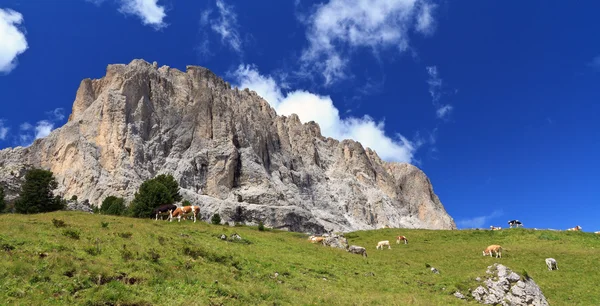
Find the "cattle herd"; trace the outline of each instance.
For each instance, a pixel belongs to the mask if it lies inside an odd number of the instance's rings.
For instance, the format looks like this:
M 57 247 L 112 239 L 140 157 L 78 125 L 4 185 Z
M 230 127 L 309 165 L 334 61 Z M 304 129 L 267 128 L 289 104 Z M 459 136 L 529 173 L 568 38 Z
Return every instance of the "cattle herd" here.
M 502 258 L 502 253 L 503 249 L 501 245 L 489 245 L 482 253 L 484 257 L 488 255 L 491 257 Z M 348 247 L 347 251 L 351 253 L 361 255 L 367 258 L 367 253 L 365 248 L 360 246 L 352 245 Z M 549 270 L 558 270 L 557 261 L 553 258 L 546 258 L 545 261 Z M 391 249 L 390 240 L 384 240 L 378 242 L 376 246 L 377 250 L 382 250 L 385 248 Z M 327 235 L 317 236 L 312 235 L 307 239 L 312 243 L 323 243 L 323 242 Z M 510 220 L 508 222 L 509 228 L 514 228 L 523 227 L 523 223 L 518 220 Z M 397 245 L 401 243 L 408 244 L 408 239 L 404 236 L 397 236 L 396 241 Z M 567 229 L 567 231 L 581 231 L 582 227 L 578 225 L 576 227 Z M 502 230 L 502 227 L 490 226 L 490 229 L 494 231 Z M 600 230 L 594 233 L 596 234 L 600 234 Z M 385 226 L 384 228 L 389 228 L 389 226 Z
M 182 218 L 191 218 L 195 223 L 197 219 L 201 207 L 195 205 L 179 207 L 173 204 L 167 204 L 158 206 L 154 209 L 150 217 L 158 221 L 159 215 L 161 219 L 166 216 L 171 223 L 175 217 L 180 223 Z M 482 253 L 485 256 L 489 255 L 491 258 L 494 254 L 496 258 L 502 258 L 502 247 L 499 245 L 489 245 Z M 348 247 L 347 251 L 354 254 L 362 255 L 363 257 L 367 257 L 367 253 L 365 248 L 360 246 L 352 245 Z M 557 263 L 554 258 L 547 258 L 545 261 L 549 270 L 558 270 Z M 327 235 L 319 236 L 312 235 L 307 239 L 312 243 L 323 243 Z M 376 248 L 382 250 L 386 247 L 391 250 L 390 240 L 384 240 L 377 243 Z M 508 222 L 509 228 L 517 227 L 523 227 L 523 223 L 518 220 L 510 220 Z M 397 245 L 401 243 L 408 244 L 408 239 L 404 236 L 397 236 L 396 241 Z M 567 231 L 581 231 L 582 227 L 578 225 L 576 227 L 567 229 Z M 490 226 L 490 229 L 494 231 L 503 229 L 500 227 Z M 594 233 L 596 234 L 600 234 L 600 230 Z M 389 229 L 389 226 L 384 227 Z

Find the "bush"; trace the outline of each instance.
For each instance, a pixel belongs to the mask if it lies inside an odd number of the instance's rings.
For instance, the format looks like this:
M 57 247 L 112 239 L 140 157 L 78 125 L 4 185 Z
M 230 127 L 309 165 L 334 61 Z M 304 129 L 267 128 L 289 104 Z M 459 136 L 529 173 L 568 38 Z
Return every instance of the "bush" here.
M 57 219 L 52 219 L 52 221 L 53 225 L 57 228 L 65 227 L 67 226 L 65 222 L 63 220 Z
M 104 228 L 108 228 L 109 223 L 107 222 L 101 222 L 101 227 Z
M 258 225 L 258 230 L 261 231 L 265 231 L 265 229 L 264 225 L 262 221 L 260 221 Z
M 78 231 L 70 229 L 67 229 L 63 231 L 63 235 L 73 239 L 78 240 L 80 239 L 80 233 Z
M 132 234 L 131 232 L 121 232 L 123 233 L 118 233 L 117 235 L 122 238 L 126 239 L 131 238 Z
M 77 201 L 78 199 L 77 195 L 73 195 L 71 198 L 71 201 Z
M 130 206 L 130 212 L 133 217 L 144 218 L 149 218 L 154 208 L 161 205 L 174 203 L 173 199 L 169 191 L 169 189 L 159 182 L 155 180 L 148 180 L 141 185 L 138 192 L 136 192 L 135 197 Z
M 221 218 L 219 214 L 217 213 L 216 213 L 212 216 L 211 221 L 211 223 L 215 225 L 217 225 L 221 224 Z
M 5 194 L 4 190 L 0 185 L 0 213 L 2 213 L 6 208 Z
M 105 198 L 100 208 L 100 212 L 103 214 L 112 215 L 124 215 L 126 211 L 125 201 L 123 198 L 119 198 L 114 196 L 110 196 L 106 198 Z
M 53 192 L 58 186 L 58 184 L 53 176 L 52 172 L 40 169 L 32 169 L 25 175 L 25 181 L 22 186 L 19 194 L 19 198 L 15 201 L 15 209 L 17 213 L 29 214 L 54 211 L 62 209 L 64 206 L 64 201 L 58 196 L 54 196 Z
M 101 254 L 99 247 L 95 246 L 92 246 L 85 248 L 85 252 L 92 256 L 96 256 Z

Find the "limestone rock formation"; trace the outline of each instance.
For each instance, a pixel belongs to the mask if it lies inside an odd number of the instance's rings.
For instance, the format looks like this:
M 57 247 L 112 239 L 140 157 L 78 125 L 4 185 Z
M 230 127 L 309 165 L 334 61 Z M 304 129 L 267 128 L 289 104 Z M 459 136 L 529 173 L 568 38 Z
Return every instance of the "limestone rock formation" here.
M 245 221 L 256 223 L 261 220 L 268 226 L 296 231 L 322 232 L 380 228 L 384 226 L 437 229 L 454 229 L 455 225 L 435 194 L 427 176 L 414 165 L 382 161 L 375 152 L 352 140 L 340 141 L 322 136 L 318 125 L 313 122 L 302 124 L 297 116 L 278 116 L 265 100 L 252 91 L 235 89 L 204 67 L 188 66 L 185 72 L 165 66 L 159 67 L 141 60 L 135 60 L 128 64 L 109 65 L 105 77 L 96 80 L 86 79 L 80 83 L 68 123 L 26 148 L 18 147 L 0 151 L 0 184 L 7 187 L 9 198 L 14 198 L 26 170 L 34 166 L 51 170 L 59 183 L 59 193 L 68 198 L 74 195 L 97 206 L 110 195 L 131 199 L 143 181 L 163 173 L 172 174 L 179 182 L 184 198 L 201 207 L 201 215 L 205 220 L 218 211 L 226 221 L 234 215 L 238 206 L 243 208 Z
M 494 264 L 493 266 L 489 266 L 487 271 L 488 279 L 484 280 L 482 285 L 473 290 L 471 294 L 475 300 L 483 304 L 514 306 L 540 306 L 549 305 L 545 297 L 536 283 L 530 277 L 522 277 L 505 266 L 500 264 Z

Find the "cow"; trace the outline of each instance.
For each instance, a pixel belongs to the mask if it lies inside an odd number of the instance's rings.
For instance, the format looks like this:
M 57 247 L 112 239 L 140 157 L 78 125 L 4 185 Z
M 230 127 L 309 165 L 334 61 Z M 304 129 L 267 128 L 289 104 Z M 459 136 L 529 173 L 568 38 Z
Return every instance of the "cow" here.
M 511 229 L 513 226 L 518 227 L 523 227 L 523 224 L 518 220 L 510 220 L 512 221 L 508 221 L 508 223 Z
M 578 225 L 576 227 L 567 229 L 567 231 L 581 231 L 582 229 L 582 227 Z
M 317 236 L 312 236 L 308 239 L 314 244 L 315 243 L 322 243 L 324 241 L 325 237 Z
M 493 230 L 500 230 L 503 228 L 499 227 L 490 226 L 490 229 Z
M 378 242 L 377 247 L 376 245 L 376 249 L 380 249 L 380 247 L 383 251 L 384 246 L 388 246 L 388 249 L 392 249 L 391 248 L 389 241 L 385 240 L 387 241 L 382 241 Z
M 180 222 L 182 217 L 187 217 L 185 216 L 191 215 L 194 222 L 195 223 L 200 210 L 200 206 L 186 206 L 182 207 L 178 207 L 172 214 L 172 216 L 171 220 L 172 222 L 172 218 L 178 218 L 178 222 Z
M 554 270 L 558 270 L 557 263 L 555 259 L 553 258 L 547 258 L 546 257 L 545 262 L 547 266 L 550 271 L 556 269 Z
M 596 234 L 600 235 L 600 231 L 595 231 L 597 232 L 593 232 Z
M 358 254 L 364 256 L 362 257 L 367 257 L 367 253 L 365 248 L 363 247 L 358 246 L 354 245 L 351 245 L 348 249 L 347 251 L 354 254 Z
M 166 215 L 167 217 L 168 215 L 168 220 L 172 220 L 172 214 L 177 208 L 177 206 L 172 204 L 165 204 L 157 207 L 152 211 L 151 218 L 155 218 L 155 220 L 158 220 L 158 216 L 160 215 L 162 221 L 162 216 Z
M 397 244 L 400 244 L 400 241 L 404 241 L 404 244 L 408 244 L 408 239 L 404 236 L 397 236 L 396 239 Z
M 502 247 L 499 245 L 489 245 L 483 252 L 483 256 L 486 256 L 489 252 L 490 257 L 492 257 L 492 253 L 496 253 L 496 258 L 501 258 L 502 256 Z

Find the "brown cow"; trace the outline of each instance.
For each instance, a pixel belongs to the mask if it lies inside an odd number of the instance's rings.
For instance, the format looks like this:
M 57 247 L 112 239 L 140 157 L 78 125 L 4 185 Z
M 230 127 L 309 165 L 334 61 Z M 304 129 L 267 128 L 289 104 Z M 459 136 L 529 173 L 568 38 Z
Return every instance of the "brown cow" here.
M 401 242 L 399 241 L 404 241 L 404 244 L 408 244 L 408 239 L 404 236 L 397 236 L 397 240 L 396 241 L 398 245 Z
M 182 217 L 185 217 L 191 215 L 195 223 L 200 210 L 200 206 L 185 206 L 183 207 L 178 207 L 174 212 L 173 210 L 172 217 L 174 218 L 178 218 L 178 222 L 180 222 Z
M 491 258 L 492 256 L 493 255 L 491 254 L 496 253 L 496 258 L 501 258 L 502 256 L 502 247 L 499 245 L 489 245 L 483 252 L 483 256 L 487 256 L 485 255 L 489 254 Z

